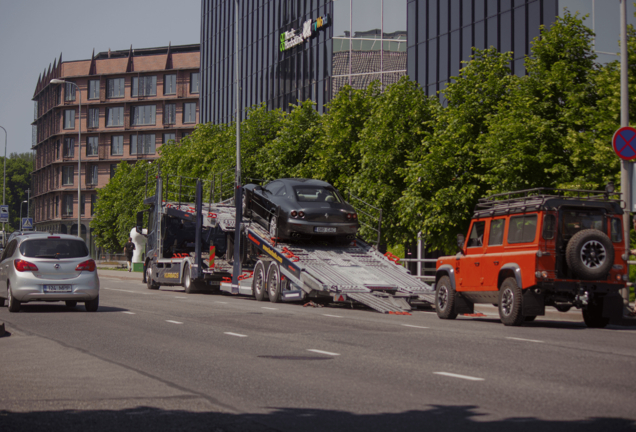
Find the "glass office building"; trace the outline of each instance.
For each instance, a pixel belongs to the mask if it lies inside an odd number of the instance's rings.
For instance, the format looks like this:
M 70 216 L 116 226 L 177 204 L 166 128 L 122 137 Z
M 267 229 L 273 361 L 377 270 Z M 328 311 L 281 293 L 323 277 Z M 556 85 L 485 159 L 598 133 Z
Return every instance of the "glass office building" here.
M 584 22 L 596 32 L 595 47 L 599 62 L 603 63 L 618 59 L 619 19 L 619 2 L 604 0 L 408 0 L 408 75 L 419 83 L 431 95 L 445 87 L 451 76 L 458 76 L 463 61 L 469 61 L 472 47 L 484 49 L 492 46 L 503 52 L 512 51 L 514 60 L 511 66 L 515 74 L 525 74 L 524 57 L 529 54 L 532 40 L 539 35 L 541 25 L 550 26 L 558 16 L 563 16 L 565 9 L 573 13 L 590 14 Z M 633 4 L 628 4 L 628 21 L 633 24 L 635 8 Z
M 244 108 L 265 102 L 270 109 L 287 107 L 300 101 L 310 99 L 316 102 L 318 110 L 322 110 L 342 85 L 349 84 L 357 88 L 365 88 L 372 80 L 379 80 L 384 86 L 396 81 L 406 73 L 407 0 L 241 0 L 239 7 L 239 69 L 241 94 L 240 107 Z M 201 44 L 201 97 L 200 114 L 201 122 L 229 123 L 235 116 L 235 8 L 235 0 L 202 0 Z

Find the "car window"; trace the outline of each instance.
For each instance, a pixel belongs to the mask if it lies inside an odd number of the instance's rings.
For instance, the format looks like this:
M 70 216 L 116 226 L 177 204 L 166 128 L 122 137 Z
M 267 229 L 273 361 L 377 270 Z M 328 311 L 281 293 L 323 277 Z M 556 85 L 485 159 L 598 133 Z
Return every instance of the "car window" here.
M 478 221 L 473 224 L 469 238 L 467 247 L 479 247 L 483 246 L 483 236 L 485 228 L 485 221 Z
M 508 234 L 508 244 L 521 243 L 526 243 L 534 241 L 536 232 L 537 220 L 537 214 L 533 214 L 531 215 L 515 216 L 510 218 L 510 222 Z
M 579 231 L 585 229 L 596 229 L 605 232 L 604 225 L 604 211 L 582 210 L 565 210 L 562 212 L 563 228 L 563 237 L 567 239 L 571 238 L 575 234 Z
M 490 230 L 488 244 L 490 246 L 502 245 L 503 243 L 505 223 L 505 219 L 498 219 L 492 221 L 490 226 Z
M 338 195 L 335 190 L 331 190 L 321 186 L 296 186 L 294 189 L 297 202 L 321 202 L 342 203 Z
M 76 258 L 85 257 L 89 254 L 85 242 L 81 240 L 58 239 L 52 238 L 41 238 L 37 239 L 23 241 L 20 246 L 20 251 L 23 256 L 35 258 Z
M 281 182 L 271 182 L 265 186 L 265 188 L 267 192 L 273 194 L 271 195 L 276 195 L 282 190 L 280 189 L 284 189 L 284 184 Z
M 611 238 L 613 242 L 621 242 L 622 240 L 622 223 L 621 219 L 616 218 L 612 218 L 611 221 Z
M 4 252 L 3 251 L 2 260 L 3 260 L 12 256 L 15 251 L 17 243 L 17 240 L 12 240 L 8 245 Z
M 556 228 L 556 219 L 555 215 L 549 214 L 544 216 L 543 227 L 543 233 L 542 235 L 544 239 L 549 240 L 554 239 Z

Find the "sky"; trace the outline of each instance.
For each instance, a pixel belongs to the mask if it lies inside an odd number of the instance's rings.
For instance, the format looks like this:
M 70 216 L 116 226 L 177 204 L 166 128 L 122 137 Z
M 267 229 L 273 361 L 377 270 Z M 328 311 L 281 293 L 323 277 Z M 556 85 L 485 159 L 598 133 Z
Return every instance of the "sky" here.
M 30 152 L 32 143 L 32 123 L 34 119 L 34 103 L 32 99 L 39 77 L 62 53 L 63 61 L 90 59 L 94 48 L 95 53 L 111 50 L 135 49 L 174 45 L 200 43 L 200 20 L 201 0 L 58 0 L 0 0 L 0 123 L 7 131 L 7 154 Z M 0 129 L 0 156 L 3 149 L 4 132 Z

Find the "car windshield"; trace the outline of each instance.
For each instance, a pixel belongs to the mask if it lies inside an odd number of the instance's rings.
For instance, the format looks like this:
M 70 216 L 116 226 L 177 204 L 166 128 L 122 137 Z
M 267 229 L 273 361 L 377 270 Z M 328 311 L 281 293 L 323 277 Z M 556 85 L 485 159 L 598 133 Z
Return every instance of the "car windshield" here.
M 89 254 L 86 244 L 81 240 L 45 238 L 28 240 L 21 243 L 20 248 L 20 252 L 24 257 L 39 258 L 76 258 L 85 257 Z
M 318 186 L 296 186 L 294 189 L 296 196 L 297 202 L 325 202 L 340 203 L 341 201 L 337 193 L 333 190 L 327 189 L 326 187 Z
M 596 229 L 605 232 L 604 224 L 603 211 L 595 211 L 564 210 L 562 214 L 563 226 L 563 237 L 568 238 L 572 237 L 576 233 L 581 230 L 588 229 Z

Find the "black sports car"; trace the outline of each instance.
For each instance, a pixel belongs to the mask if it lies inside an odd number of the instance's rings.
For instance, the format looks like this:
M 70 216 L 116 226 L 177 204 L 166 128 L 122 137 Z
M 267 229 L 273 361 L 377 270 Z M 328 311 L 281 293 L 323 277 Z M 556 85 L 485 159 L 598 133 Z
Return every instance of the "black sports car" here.
M 245 193 L 243 203 L 243 210 L 244 216 L 252 218 L 269 231 L 271 237 L 283 239 L 297 239 L 320 238 L 328 237 L 342 239 L 354 239 L 359 227 L 357 214 L 354 208 L 346 202 L 335 188 L 328 183 L 320 180 L 288 178 L 275 180 L 263 186 L 249 184 L 244 186 Z

